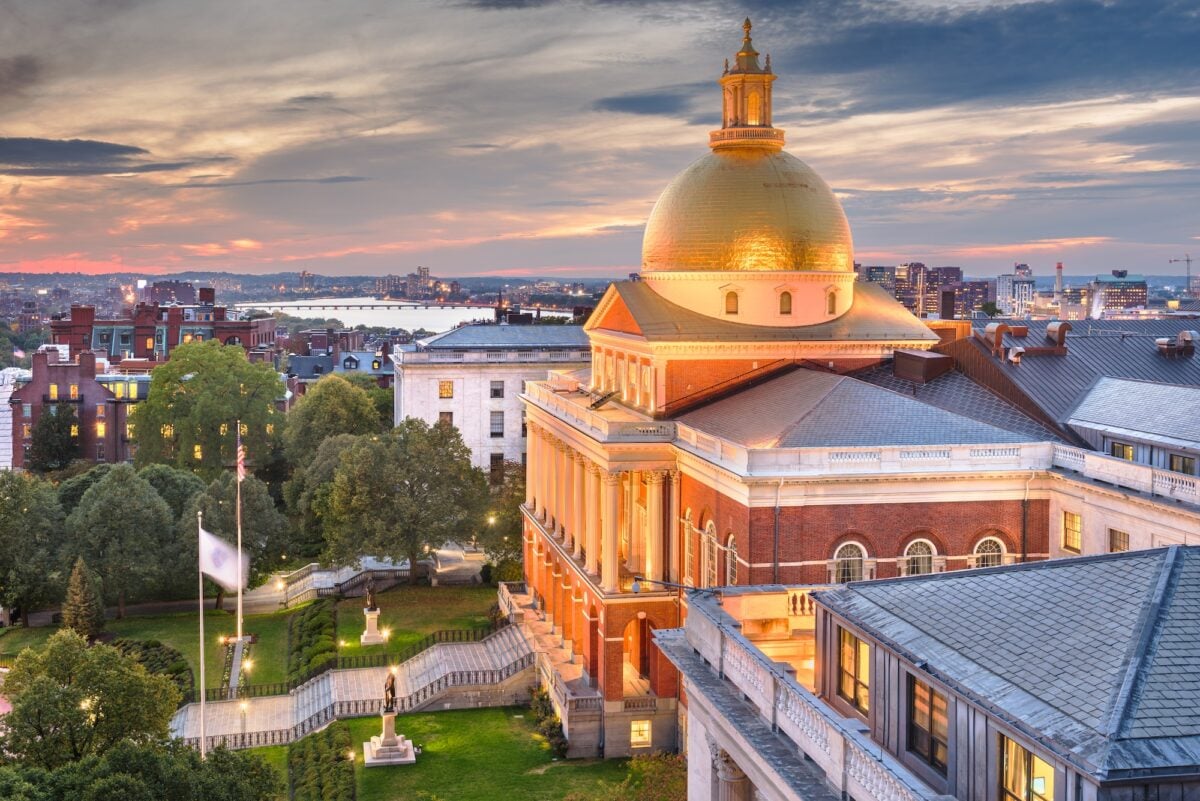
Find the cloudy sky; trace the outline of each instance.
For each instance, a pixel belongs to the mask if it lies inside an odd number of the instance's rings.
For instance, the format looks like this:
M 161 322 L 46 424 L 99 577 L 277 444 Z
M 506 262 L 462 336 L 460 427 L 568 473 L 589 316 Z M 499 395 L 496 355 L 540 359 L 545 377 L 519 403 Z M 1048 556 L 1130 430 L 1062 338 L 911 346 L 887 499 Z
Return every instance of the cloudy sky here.
M 1200 8 L 1194 0 L 731 0 L 719 3 L 650 0 L 0 0 L 0 271 L 223 270 L 379 274 L 429 266 L 435 274 L 619 275 L 638 268 L 642 225 L 664 183 L 706 150 L 707 131 L 719 123 L 718 75 L 740 43 L 742 16 L 753 17 L 755 43 L 778 72 L 775 116 L 793 154 L 812 165 L 840 195 L 852 224 L 859 262 L 958 264 L 977 274 L 994 274 L 1021 260 L 1045 274 L 1059 259 L 1076 275 L 1123 267 L 1151 273 L 1183 272 L 1167 260 L 1200 250 Z

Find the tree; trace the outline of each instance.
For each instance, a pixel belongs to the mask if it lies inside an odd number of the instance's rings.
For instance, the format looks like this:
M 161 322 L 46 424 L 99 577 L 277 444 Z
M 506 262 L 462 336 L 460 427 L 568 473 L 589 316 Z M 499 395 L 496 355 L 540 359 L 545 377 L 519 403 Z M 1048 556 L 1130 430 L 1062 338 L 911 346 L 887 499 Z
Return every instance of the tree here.
M 520 580 L 523 573 L 521 562 L 523 557 L 522 546 L 523 522 L 521 508 L 525 501 L 526 480 L 524 466 L 517 462 L 504 462 L 502 481 L 492 487 L 490 509 L 478 536 L 478 543 L 485 551 L 492 565 L 491 581 Z
M 379 430 L 384 431 L 392 427 L 394 411 L 394 391 L 380 387 L 374 377 L 370 375 L 355 373 L 348 373 L 344 376 L 351 384 L 364 390 L 374 406 L 379 417 Z
M 24 611 L 38 604 L 57 598 L 62 586 L 61 568 L 55 550 L 62 537 L 64 517 L 55 488 L 49 482 L 29 474 L 0 470 L 0 605 L 19 608 Z
M 145 591 L 164 575 L 164 546 L 170 541 L 175 521 L 167 504 L 147 481 L 139 477 L 128 464 L 116 465 L 98 482 L 87 491 L 66 522 L 70 534 L 69 555 L 83 557 L 101 577 L 103 589 L 109 598 L 115 597 L 118 604 L 118 618 L 123 618 L 127 596 Z
M 59 403 L 54 406 L 45 407 L 33 428 L 28 460 L 29 469 L 42 473 L 65 468 L 80 455 L 80 442 L 78 432 L 79 420 L 73 404 Z
M 409 561 L 411 581 L 417 581 L 417 561 L 425 545 L 439 546 L 450 539 L 471 535 L 478 531 L 489 500 L 486 475 L 471 464 L 471 454 L 455 427 L 441 423 L 431 426 L 416 418 L 409 418 L 385 434 L 361 438 L 341 455 L 329 501 L 326 559 L 338 564 L 357 564 L 364 554 Z
M 142 665 L 109 646 L 99 644 L 89 648 L 86 640 L 74 631 L 63 629 L 51 636 L 44 648 L 23 650 L 5 680 L 4 690 L 12 705 L 0 738 L 0 750 L 28 764 L 51 771 L 68 763 L 104 754 L 122 741 L 145 743 L 163 739 L 168 735 L 168 725 L 180 698 L 179 692 L 168 676 L 149 674 Z
M 243 548 L 250 563 L 250 586 L 260 583 L 280 562 L 290 547 L 289 526 L 286 518 L 278 511 L 265 483 L 248 475 L 242 483 L 242 514 Z M 196 512 L 202 511 L 204 529 L 235 544 L 237 539 L 236 501 L 237 481 L 235 474 L 225 473 L 208 485 L 204 492 L 193 497 L 179 521 L 180 545 L 176 562 L 194 568 L 197 562 Z M 224 592 L 218 587 L 217 606 L 221 608 Z
M 173 515 L 177 519 L 181 516 L 193 497 L 207 488 L 205 482 L 194 473 L 162 464 L 153 464 L 139 470 L 138 475 L 150 484 L 168 505 Z
M 76 561 L 69 580 L 67 595 L 61 611 L 63 626 L 73 630 L 89 640 L 94 640 L 103 628 L 105 611 L 98 581 L 88 568 L 81 556 Z
M 99 464 L 84 473 L 63 481 L 59 486 L 58 494 L 65 516 L 73 512 L 88 489 L 103 479 L 112 468 L 112 464 Z
M 276 413 L 275 400 L 284 394 L 284 386 L 270 364 L 249 363 L 241 346 L 209 341 L 178 346 L 172 353 L 170 361 L 154 369 L 147 398 L 132 411 L 133 437 L 137 447 L 136 464 L 140 467 L 156 463 L 171 464 L 212 480 L 234 463 L 236 456 L 236 422 L 240 419 L 247 458 L 251 463 L 268 461 L 278 440 L 277 426 L 282 426 L 282 416 Z
M 358 437 L 348 434 L 340 434 L 328 437 L 320 444 L 313 459 L 305 464 L 297 466 L 292 478 L 283 485 L 283 496 L 298 532 L 293 544 L 293 549 L 298 556 L 315 557 L 319 555 L 325 543 L 325 530 L 334 476 L 342 454 L 357 441 Z
M 288 426 L 284 436 L 285 455 L 294 466 L 304 464 L 312 458 L 323 440 L 337 434 L 361 434 L 378 433 L 380 429 L 378 413 L 366 392 L 338 375 L 331 374 L 322 378 L 303 395 L 289 413 Z
M 999 308 L 995 302 L 989 301 L 982 303 L 980 309 L 988 318 L 993 318 L 997 316 L 1001 313 Z

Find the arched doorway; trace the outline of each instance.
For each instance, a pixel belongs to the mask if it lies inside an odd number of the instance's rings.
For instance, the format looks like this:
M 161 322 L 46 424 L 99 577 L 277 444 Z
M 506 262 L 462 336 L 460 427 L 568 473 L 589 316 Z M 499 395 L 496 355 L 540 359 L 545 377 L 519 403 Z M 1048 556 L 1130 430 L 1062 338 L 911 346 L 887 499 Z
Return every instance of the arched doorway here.
M 625 627 L 622 638 L 623 644 L 622 673 L 623 689 L 625 697 L 651 694 L 650 681 L 652 641 L 651 636 L 653 629 L 648 618 L 642 612 L 628 622 Z

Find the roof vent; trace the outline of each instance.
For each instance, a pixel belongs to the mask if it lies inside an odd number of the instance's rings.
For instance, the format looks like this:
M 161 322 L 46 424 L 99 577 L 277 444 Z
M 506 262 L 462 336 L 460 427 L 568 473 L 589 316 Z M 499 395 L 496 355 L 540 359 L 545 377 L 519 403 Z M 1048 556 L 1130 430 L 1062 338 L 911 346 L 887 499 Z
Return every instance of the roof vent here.
M 985 331 L 985 338 L 988 342 L 994 353 L 998 353 L 1002 347 L 1003 343 L 1003 337 L 1010 329 L 1008 324 L 994 322 L 987 325 Z
M 1064 321 L 1054 321 L 1047 325 L 1046 332 L 1046 338 L 1054 341 L 1057 348 L 1066 349 L 1066 335 L 1072 328 L 1071 323 Z
M 1021 362 L 1021 358 L 1025 351 L 1025 348 L 1018 346 L 1009 349 L 1007 360 L 1014 366 L 1019 366 Z
M 1189 357 L 1194 356 L 1197 343 L 1200 343 L 1200 332 L 1193 330 L 1184 330 L 1177 333 L 1176 345 L 1180 355 Z

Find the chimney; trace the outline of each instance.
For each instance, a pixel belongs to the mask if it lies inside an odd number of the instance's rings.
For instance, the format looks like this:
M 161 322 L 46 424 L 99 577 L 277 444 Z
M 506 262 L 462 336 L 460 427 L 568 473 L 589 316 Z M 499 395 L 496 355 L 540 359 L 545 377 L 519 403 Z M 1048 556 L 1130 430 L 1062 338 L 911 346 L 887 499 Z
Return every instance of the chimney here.
M 94 379 L 96 375 L 96 355 L 90 350 L 83 350 L 78 355 L 79 374 L 81 379 Z
M 198 299 L 200 305 L 215 305 L 215 288 L 209 287 L 201 287 L 198 291 Z
M 1054 293 L 1054 300 L 1055 304 L 1061 305 L 1062 300 L 1063 282 L 1063 262 L 1057 262 L 1056 267 L 1056 271 Z

